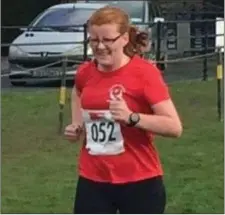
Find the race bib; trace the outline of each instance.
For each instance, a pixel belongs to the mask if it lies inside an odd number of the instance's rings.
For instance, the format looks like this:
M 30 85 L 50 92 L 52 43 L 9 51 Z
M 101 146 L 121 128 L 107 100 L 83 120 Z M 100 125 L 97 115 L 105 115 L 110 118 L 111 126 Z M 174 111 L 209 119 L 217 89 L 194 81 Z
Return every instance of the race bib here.
M 106 120 L 102 119 L 100 120 L 90 121 L 85 123 L 86 131 L 86 138 L 87 142 L 86 147 L 91 155 L 114 155 L 119 154 L 125 151 L 124 146 L 124 142 L 123 137 L 121 131 L 121 127 L 119 123 L 105 119 Z

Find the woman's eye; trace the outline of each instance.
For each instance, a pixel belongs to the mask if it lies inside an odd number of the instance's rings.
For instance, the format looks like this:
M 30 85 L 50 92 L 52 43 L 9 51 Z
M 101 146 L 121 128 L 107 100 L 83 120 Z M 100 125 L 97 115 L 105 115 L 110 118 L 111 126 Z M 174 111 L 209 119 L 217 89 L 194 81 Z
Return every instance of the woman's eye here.
M 90 41 L 93 42 L 97 42 L 98 40 L 99 39 L 94 39 L 90 38 Z
M 106 42 L 111 42 L 112 40 L 113 39 L 105 38 L 102 40 Z

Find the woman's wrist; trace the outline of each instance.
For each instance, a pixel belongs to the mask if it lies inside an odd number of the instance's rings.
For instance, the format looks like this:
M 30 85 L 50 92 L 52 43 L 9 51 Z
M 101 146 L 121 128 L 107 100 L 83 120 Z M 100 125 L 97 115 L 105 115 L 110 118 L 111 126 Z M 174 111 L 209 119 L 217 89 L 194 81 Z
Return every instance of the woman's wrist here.
M 137 125 L 139 123 L 140 119 L 140 114 L 135 112 L 131 112 L 128 117 L 128 120 L 127 125 L 131 127 L 133 127 Z

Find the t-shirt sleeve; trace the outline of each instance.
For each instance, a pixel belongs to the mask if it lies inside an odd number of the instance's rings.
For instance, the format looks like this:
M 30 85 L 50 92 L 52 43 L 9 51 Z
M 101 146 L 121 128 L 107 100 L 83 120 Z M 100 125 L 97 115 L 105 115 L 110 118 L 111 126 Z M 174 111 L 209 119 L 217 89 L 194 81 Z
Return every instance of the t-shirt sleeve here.
M 86 81 L 86 73 L 85 75 L 86 71 L 85 73 L 87 67 L 88 67 L 89 64 L 86 62 L 82 64 L 77 68 L 77 71 L 74 77 L 74 86 L 75 86 L 77 91 L 80 93 L 81 93 Z
M 169 90 L 167 85 L 164 80 L 160 71 L 158 68 L 151 64 L 148 64 L 148 65 L 146 68 L 144 75 L 144 96 L 151 106 L 156 104 L 162 101 L 166 100 L 170 98 Z

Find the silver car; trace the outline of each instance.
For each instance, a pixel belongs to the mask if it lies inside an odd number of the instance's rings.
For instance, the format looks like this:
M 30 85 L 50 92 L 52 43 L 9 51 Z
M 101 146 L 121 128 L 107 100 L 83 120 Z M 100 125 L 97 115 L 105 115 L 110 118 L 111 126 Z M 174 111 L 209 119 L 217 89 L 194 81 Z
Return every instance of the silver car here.
M 77 65 L 84 60 L 84 47 L 83 43 L 84 39 L 84 30 L 83 26 L 94 11 L 107 5 L 114 5 L 120 7 L 128 12 L 131 18 L 136 24 L 146 22 L 152 21 L 154 17 L 150 15 L 149 3 L 146 1 L 122 1 L 104 1 L 104 3 L 100 1 L 92 1 L 90 2 L 80 1 L 76 3 L 66 3 L 53 6 L 49 8 L 37 16 L 26 29 L 20 29 L 24 31 L 12 43 L 9 49 L 10 80 L 13 85 L 23 85 L 27 83 L 57 81 L 61 79 L 63 68 L 62 60 L 66 57 L 67 61 L 66 74 L 66 80 L 72 80 L 76 72 Z M 87 53 L 90 58 L 91 56 L 91 50 L 88 46 Z M 140 25 L 140 27 L 146 29 L 151 28 L 148 26 Z

